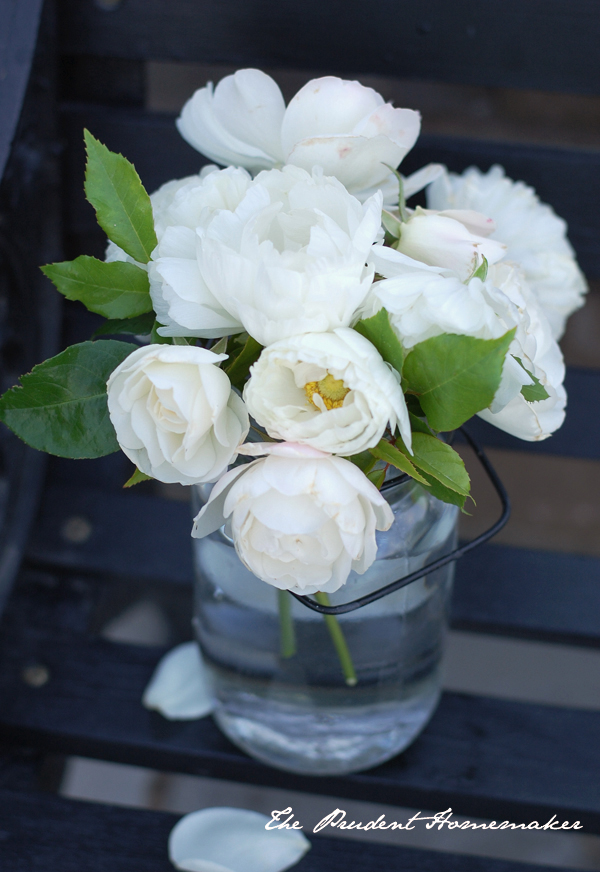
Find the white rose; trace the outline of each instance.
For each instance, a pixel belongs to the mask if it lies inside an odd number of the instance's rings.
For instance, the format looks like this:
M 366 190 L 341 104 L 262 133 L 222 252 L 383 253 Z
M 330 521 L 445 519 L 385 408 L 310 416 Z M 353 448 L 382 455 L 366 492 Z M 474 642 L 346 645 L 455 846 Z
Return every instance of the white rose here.
M 173 210 L 171 209 L 178 197 L 178 192 L 196 188 L 207 175 L 218 169 L 213 164 L 203 168 L 199 175 L 194 175 L 179 179 L 170 180 L 149 195 L 152 207 L 154 227 L 159 240 L 169 224 L 187 224 L 185 217 L 182 221 L 177 207 Z M 142 268 L 147 269 L 148 265 L 136 261 L 128 255 L 118 246 L 113 242 L 109 240 L 104 257 L 107 262 L 120 261 L 127 261 L 135 264 Z
M 504 257 L 506 246 L 494 240 L 486 238 L 493 228 L 483 214 L 472 212 L 447 212 L 435 213 L 418 208 L 401 227 L 397 250 L 412 258 L 432 266 L 438 266 L 450 269 L 463 281 L 469 277 L 485 257 L 491 265 Z
M 251 376 L 244 389 L 244 398 L 250 414 L 274 438 L 307 444 L 332 454 L 352 455 L 374 446 L 380 441 L 389 423 L 393 432 L 398 425 L 402 438 L 410 449 L 411 443 L 411 428 L 400 381 L 369 341 L 350 328 L 339 328 L 332 333 L 306 334 L 282 340 L 264 349 L 251 371 Z
M 508 298 L 514 305 L 518 313 L 516 334 L 507 355 L 499 388 L 490 407 L 478 413 L 480 417 L 510 434 L 527 441 L 540 441 L 545 439 L 561 426 L 565 418 L 566 392 L 564 388 L 565 366 L 561 350 L 553 336 L 551 326 L 544 311 L 535 295 L 528 286 L 519 270 L 512 265 L 501 263 L 491 269 L 488 279 L 499 290 L 496 296 L 498 312 L 506 311 L 503 298 Z M 536 377 L 549 395 L 547 399 L 528 403 L 521 392 L 522 385 L 533 384 L 533 379 L 526 377 L 523 367 Z M 522 366 L 516 359 L 522 360 Z
M 373 268 L 366 265 L 373 242 L 381 236 L 381 194 L 377 193 L 363 205 L 334 178 L 326 177 L 317 169 L 311 175 L 296 166 L 260 173 L 239 201 L 214 213 L 196 231 L 198 241 L 194 261 L 208 290 L 243 328 L 262 345 L 268 345 L 282 338 L 305 332 L 322 332 L 349 325 L 357 308 L 365 299 L 373 279 Z M 191 292 L 182 275 L 181 284 L 171 283 L 174 293 L 189 301 Z M 207 181 L 223 174 L 215 173 Z M 167 258 L 162 258 L 163 270 Z
M 158 329 L 160 334 L 166 336 L 196 336 L 211 338 L 241 332 L 243 328 L 220 304 L 203 282 L 197 262 L 196 251 L 199 244 L 196 228 L 220 209 L 235 208 L 243 197 L 251 180 L 244 170 L 229 169 L 221 172 L 214 166 L 208 166 L 198 175 L 170 181 L 150 195 L 158 244 L 148 264 L 138 263 L 113 242 L 108 243 L 105 256 L 105 261 L 125 261 L 133 263 L 149 272 L 151 298 L 158 322 L 164 326 Z
M 113 371 L 107 383 L 109 414 L 121 449 L 142 472 L 164 482 L 177 482 L 186 485 L 216 480 L 236 458 L 238 447 L 249 431 L 249 420 L 243 401 L 232 391 L 228 376 L 216 365 L 228 355 L 217 355 L 205 349 L 188 346 L 150 345 L 136 350 Z
M 201 245 L 199 230 L 223 210 L 234 211 L 243 200 L 252 181 L 246 171 L 232 168 L 220 171 L 213 167 L 206 173 L 164 186 L 156 193 L 161 195 L 158 204 L 153 206 L 158 244 L 149 263 L 150 292 L 158 321 L 164 326 L 158 329 L 160 334 L 166 336 L 197 336 L 207 338 L 218 337 L 243 331 L 242 325 L 222 304 L 219 298 L 208 287 L 203 279 L 199 264 L 199 252 Z
M 506 357 L 501 382 L 490 409 L 479 413 L 485 419 L 516 436 L 530 441 L 544 439 L 563 423 L 566 398 L 562 384 L 565 372 L 561 350 L 553 337 L 550 325 L 538 300 L 515 265 L 502 262 L 490 267 L 486 281 L 475 278 L 465 283 L 452 271 L 418 262 L 390 248 L 374 246 L 372 260 L 378 273 L 390 277 L 374 284 L 363 311 L 368 316 L 384 306 L 403 345 L 407 349 L 431 337 L 446 333 L 467 335 L 485 339 L 497 338 L 513 328 L 517 330 Z M 528 372 L 534 374 L 550 395 L 550 399 L 528 403 L 521 394 L 521 387 L 534 384 Z
M 482 283 L 478 278 L 464 283 L 455 272 L 441 267 L 427 265 L 389 247 L 374 246 L 371 259 L 377 272 L 387 278 L 374 284 L 362 313 L 366 318 L 384 306 L 389 313 L 391 321 L 403 345 L 407 350 L 428 338 L 445 333 L 463 334 L 483 338 L 497 338 L 515 325 L 516 314 L 507 299 L 509 323 L 498 317 L 490 295 L 493 286 L 490 282 Z
M 209 500 L 196 518 L 192 535 L 201 538 L 217 530 L 228 519 L 236 550 L 241 560 L 256 576 L 278 588 L 302 594 L 312 594 L 319 591 L 331 593 L 339 589 L 346 581 L 350 572 L 364 573 L 375 559 L 377 551 L 375 530 L 389 530 L 394 518 L 391 508 L 379 491 L 355 465 L 343 458 L 331 456 L 305 445 L 263 443 L 242 446 L 241 453 L 257 454 L 264 453 L 269 455 L 228 473 L 214 486 Z
M 559 339 L 564 331 L 566 320 L 571 313 L 583 305 L 587 285 L 575 259 L 573 249 L 568 241 L 566 224 L 547 204 L 541 203 L 533 188 L 507 178 L 501 166 L 494 166 L 486 174 L 473 167 L 460 176 L 446 171 L 429 187 L 427 196 L 428 204 L 432 209 L 473 209 L 482 211 L 491 216 L 497 226 L 492 236 L 507 245 L 507 259 L 520 264 L 528 284 L 538 297 L 549 320 L 555 338 Z
M 192 146 L 217 163 L 244 167 L 252 172 L 287 164 L 295 165 L 310 171 L 316 166 L 321 166 L 325 174 L 337 177 L 350 191 L 363 200 L 380 187 L 397 199 L 397 183 L 385 164 L 396 168 L 415 142 L 420 132 L 420 114 L 412 110 L 394 108 L 375 91 L 356 82 L 329 76 L 309 81 L 292 99 L 287 109 L 278 86 L 268 75 L 256 69 L 244 69 L 222 79 L 213 91 L 212 83 L 197 91 L 185 105 L 177 124 L 180 133 Z

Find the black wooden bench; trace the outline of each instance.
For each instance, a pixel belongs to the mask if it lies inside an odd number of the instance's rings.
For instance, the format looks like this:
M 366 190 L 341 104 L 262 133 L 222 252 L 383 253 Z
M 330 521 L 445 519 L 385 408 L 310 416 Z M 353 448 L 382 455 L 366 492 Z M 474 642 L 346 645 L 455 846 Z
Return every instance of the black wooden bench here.
M 0 868 L 5 872 L 168 871 L 167 836 L 176 818 L 165 813 L 87 804 L 53 794 L 48 760 L 71 755 L 421 809 L 453 809 L 456 814 L 516 821 L 578 819 L 587 833 L 600 834 L 600 713 L 448 693 L 422 736 L 403 755 L 374 770 L 346 777 L 316 779 L 276 771 L 254 761 L 228 743 L 209 719 L 173 724 L 142 708 L 139 698 L 163 650 L 108 642 L 97 634 L 103 607 L 114 591 L 147 590 L 183 615 L 189 606 L 192 571 L 188 505 L 163 498 L 150 486 L 123 492 L 129 463 L 118 454 L 96 461 L 49 460 L 35 517 L 42 468 L 38 457 L 3 435 L 3 485 L 8 495 L 0 544 L 0 608 L 12 584 L 20 555 L 24 558 L 0 628 Z M 202 160 L 177 134 L 171 117 L 144 109 L 144 62 L 153 59 L 430 79 L 452 82 L 600 94 L 600 11 L 595 0 L 463 0 L 459 3 L 382 0 L 378 3 L 253 0 L 58 0 L 0 0 L 0 60 L 8 87 L 1 98 L 0 174 L 4 165 L 0 232 L 10 231 L 28 262 L 20 279 L 8 243 L 2 251 L 0 280 L 10 301 L 29 286 L 28 320 L 16 306 L 0 342 L 4 383 L 50 353 L 57 342 L 56 305 L 32 265 L 84 253 L 100 255 L 104 244 L 83 196 L 83 127 L 133 161 L 148 189 L 198 170 Z M 452 623 L 459 629 L 587 646 L 600 642 L 600 559 L 489 544 L 464 558 L 458 566 Z M 589 278 L 600 278 L 600 152 L 425 135 L 403 165 L 407 172 L 435 159 L 458 171 L 474 163 L 484 169 L 499 161 L 513 178 L 525 179 L 570 222 L 570 237 Z M 315 837 L 313 849 L 296 868 L 307 872 L 393 869 L 516 872 L 531 867 L 518 863 Z M 473 428 L 486 446 L 600 460 L 600 372 L 572 369 L 567 376 L 569 407 L 566 425 L 555 437 L 538 445 L 521 443 L 480 422 Z M 71 305 L 64 310 L 63 343 L 89 338 L 94 319 Z

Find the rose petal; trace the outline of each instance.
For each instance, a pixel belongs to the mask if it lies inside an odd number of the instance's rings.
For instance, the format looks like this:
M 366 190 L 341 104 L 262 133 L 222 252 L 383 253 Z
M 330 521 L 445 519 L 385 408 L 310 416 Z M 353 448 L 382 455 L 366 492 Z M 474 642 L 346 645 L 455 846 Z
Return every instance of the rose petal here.
M 201 538 L 214 532 L 222 526 L 225 520 L 224 511 L 225 502 L 230 490 L 238 476 L 249 469 L 254 463 L 250 463 L 230 470 L 221 477 L 212 490 L 209 499 L 194 520 L 194 525 L 191 534 L 193 538 Z
M 213 93 L 212 83 L 197 91 L 185 105 L 179 118 L 176 122 L 179 132 L 187 142 L 210 159 L 225 165 L 242 166 L 254 171 L 269 167 L 281 159 L 280 153 L 271 154 L 264 148 L 277 145 L 280 120 L 284 109 L 283 99 L 276 83 L 265 74 L 257 70 L 242 70 L 220 81 Z M 236 98 L 232 103 L 227 101 L 235 94 Z
M 169 840 L 169 858 L 176 868 L 190 872 L 282 872 L 297 863 L 312 845 L 299 829 L 265 830 L 270 819 L 264 815 L 248 810 L 224 807 L 214 807 L 200 810 L 187 815 L 180 820 L 171 832 Z
M 288 156 L 298 142 L 304 138 L 350 133 L 357 124 L 385 103 L 377 92 L 354 81 L 349 81 L 327 75 L 310 81 L 300 89 L 290 102 L 283 119 L 281 136 L 284 153 Z
M 271 443 L 261 442 L 259 443 L 245 443 L 238 448 L 238 453 L 243 455 L 258 456 L 271 454 L 286 457 L 303 457 L 310 458 L 329 457 L 328 453 L 304 444 L 287 442 Z
M 187 720 L 203 717 L 213 712 L 214 706 L 210 677 L 205 668 L 199 648 L 194 641 L 178 645 L 161 659 L 143 695 L 142 702 L 146 708 L 159 711 L 164 717 L 173 720 Z
M 445 167 L 440 164 L 431 163 L 422 168 L 404 179 L 404 195 L 407 200 L 409 198 L 437 179 L 444 171 Z

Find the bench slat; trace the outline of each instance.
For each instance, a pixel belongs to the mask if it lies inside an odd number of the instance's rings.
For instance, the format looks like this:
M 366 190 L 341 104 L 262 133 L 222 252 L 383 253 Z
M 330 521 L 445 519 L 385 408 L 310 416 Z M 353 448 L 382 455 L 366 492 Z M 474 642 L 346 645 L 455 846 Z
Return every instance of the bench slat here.
M 442 0 L 416 4 L 406 0 L 382 0 L 370 7 L 367 15 L 360 0 L 334 0 L 325 5 L 317 0 L 289 0 L 284 4 L 270 0 L 241 5 L 234 0 L 179 0 L 166 6 L 162 0 L 130 0 L 112 12 L 104 12 L 89 0 L 63 0 L 62 7 L 62 52 L 69 54 L 90 54 L 142 59 L 167 59 L 246 66 L 295 68 L 443 80 L 469 84 L 597 93 L 600 89 L 600 72 L 595 59 L 600 33 L 595 0 L 489 0 L 485 3 L 469 0 L 457 7 Z
M 600 212 L 597 207 L 600 196 L 600 152 L 573 149 L 471 140 L 441 136 L 423 135 L 403 164 L 403 171 L 410 172 L 430 161 L 444 162 L 456 172 L 474 164 L 485 170 L 496 163 L 503 164 L 511 178 L 526 180 L 569 223 L 571 240 L 578 254 L 582 268 L 590 278 L 600 277 Z M 147 189 L 151 191 L 170 179 L 196 173 L 207 161 L 178 135 L 173 116 L 84 104 L 66 104 L 62 115 L 69 156 L 66 166 L 67 228 L 71 233 L 97 232 L 94 213 L 83 197 L 84 159 L 83 128 L 87 127 L 111 149 L 122 152 L 134 163 Z
M 491 632 L 540 640 L 598 646 L 600 642 L 598 619 L 600 612 L 600 560 L 596 558 L 508 547 L 496 544 L 486 544 L 465 555 L 457 564 L 451 623 L 453 628 L 482 632 Z
M 2 822 L 2 872 L 47 872 L 53 870 L 65 872 L 150 872 L 174 872 L 166 852 L 168 836 L 179 815 L 78 801 L 37 793 L 24 794 L 13 791 L 0 791 L 0 818 Z M 486 858 L 328 838 L 311 835 L 312 848 L 294 868 L 298 872 L 378 872 L 383 869 L 401 869 L 405 872 L 531 872 L 531 865 Z M 535 866 L 537 872 L 562 872 L 557 867 Z
M 28 547 L 28 558 L 39 564 L 82 572 L 160 582 L 188 585 L 193 577 L 192 550 L 190 541 L 191 513 L 187 504 L 131 493 L 109 493 L 96 489 L 54 485 L 45 490 L 40 517 Z M 458 561 L 452 618 L 455 628 L 512 634 L 538 639 L 596 645 L 600 643 L 597 615 L 600 611 L 600 559 L 513 548 L 500 545 L 485 545 Z M 67 542 L 64 537 L 65 524 L 74 517 L 86 519 L 92 529 L 89 539 L 81 543 Z
M 590 774 L 600 770 L 600 714 L 447 693 L 424 734 L 403 755 L 371 771 L 344 777 L 315 778 L 285 773 L 266 767 L 231 746 L 209 718 L 183 723 L 170 722 L 140 706 L 141 695 L 163 650 L 86 639 L 77 627 L 77 598 L 85 612 L 86 596 L 79 581 L 61 596 L 59 590 L 45 590 L 31 598 L 31 586 L 26 586 L 14 598 L 0 637 L 0 739 L 49 751 L 94 757 L 163 769 L 418 808 L 453 809 L 455 813 L 526 823 L 534 819 L 544 824 L 554 812 L 562 818 L 581 821 L 587 832 L 600 833 L 600 789 Z M 20 678 L 24 665 L 44 663 L 51 679 L 43 687 L 31 688 Z

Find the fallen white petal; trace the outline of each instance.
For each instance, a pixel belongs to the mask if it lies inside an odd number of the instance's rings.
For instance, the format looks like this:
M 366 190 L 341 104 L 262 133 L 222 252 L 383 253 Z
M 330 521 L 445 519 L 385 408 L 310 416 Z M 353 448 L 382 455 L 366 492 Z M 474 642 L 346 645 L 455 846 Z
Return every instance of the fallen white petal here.
M 248 810 L 224 807 L 206 808 L 186 815 L 176 825 L 169 836 L 169 858 L 178 869 L 188 872 L 282 872 L 297 863 L 311 846 L 307 838 L 298 830 L 266 830 L 265 825 L 271 820 L 267 816 Z
M 209 674 L 204 666 L 199 648 L 194 641 L 178 645 L 161 659 L 143 695 L 142 702 L 146 708 L 159 711 L 164 717 L 173 720 L 189 720 L 203 717 L 211 713 L 214 707 L 214 702 Z

